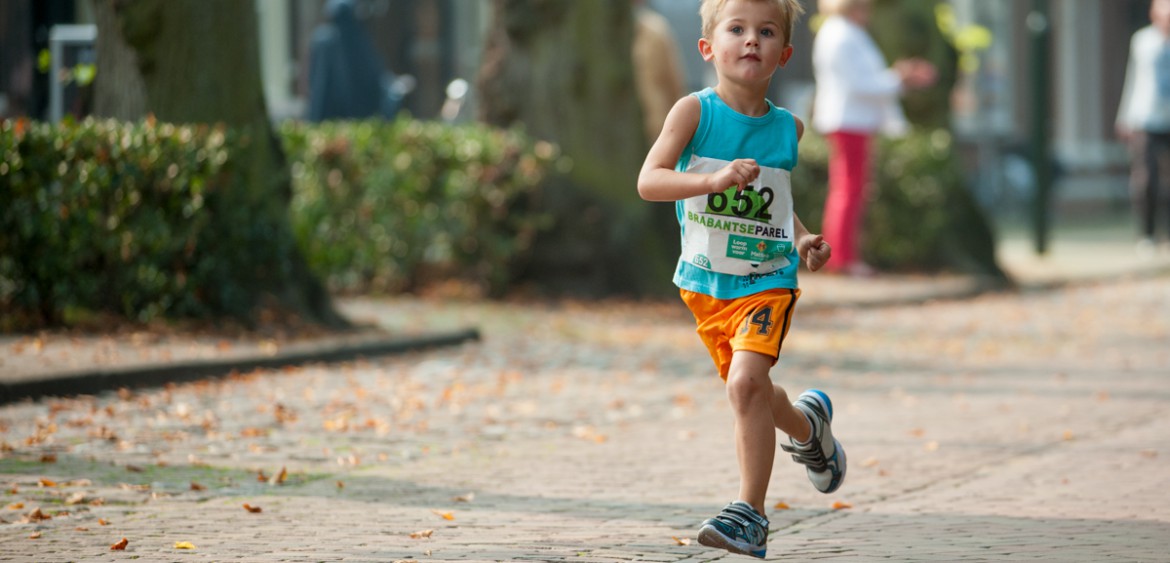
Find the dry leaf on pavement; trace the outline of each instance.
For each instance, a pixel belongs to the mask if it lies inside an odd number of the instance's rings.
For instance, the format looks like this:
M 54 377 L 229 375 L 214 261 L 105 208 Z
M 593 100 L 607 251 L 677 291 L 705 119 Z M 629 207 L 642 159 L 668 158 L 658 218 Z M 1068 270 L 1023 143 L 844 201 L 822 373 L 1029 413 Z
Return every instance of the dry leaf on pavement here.
M 128 544 L 128 539 L 124 537 L 121 540 L 115 543 L 110 546 L 110 550 L 119 550 L 117 551 L 125 550 Z
M 775 503 L 774 508 L 777 509 L 782 510 L 786 510 L 790 509 L 790 506 L 786 503 L 782 501 Z
M 244 503 L 243 506 L 244 509 L 251 513 L 262 513 L 262 508 L 258 506 L 252 506 L 248 503 Z
M 190 490 L 195 491 L 203 491 L 207 487 L 194 481 L 190 481 Z
M 191 550 L 196 549 L 196 546 L 190 542 L 185 541 L 181 541 L 174 544 L 174 548 L 177 549 Z
M 288 473 L 286 467 L 282 467 L 279 473 L 271 478 L 269 481 L 269 484 L 275 484 L 280 485 L 284 484 L 287 478 Z
M 473 501 L 475 497 L 475 492 L 470 492 L 466 494 L 453 497 L 452 500 L 455 502 L 467 502 L 469 503 Z
M 433 513 L 440 516 L 444 519 L 450 521 L 455 519 L 453 512 L 444 512 L 437 510 L 432 510 Z
M 414 532 L 410 534 L 410 538 L 415 539 L 430 538 L 434 532 L 433 528 L 425 530 Z
M 849 509 L 853 507 L 851 503 L 846 502 L 842 501 L 835 501 L 831 506 L 833 510 Z
M 672 536 L 672 538 L 677 544 L 681 546 L 686 546 L 691 544 L 691 538 L 680 538 L 676 536 Z
M 32 533 L 27 537 L 30 539 L 37 539 L 41 537 L 43 532 L 37 531 Z

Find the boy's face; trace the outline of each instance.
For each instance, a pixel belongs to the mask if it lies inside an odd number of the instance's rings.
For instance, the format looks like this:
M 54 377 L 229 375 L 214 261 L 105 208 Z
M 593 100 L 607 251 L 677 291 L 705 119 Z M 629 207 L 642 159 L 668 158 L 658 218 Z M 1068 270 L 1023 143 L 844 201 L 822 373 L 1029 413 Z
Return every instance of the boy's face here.
M 700 38 L 699 49 L 705 61 L 713 61 L 721 78 L 746 83 L 767 82 L 777 68 L 784 66 L 792 54 L 792 47 L 788 44 L 787 29 L 780 9 L 771 2 L 744 0 L 729 0 L 719 13 L 710 38 Z

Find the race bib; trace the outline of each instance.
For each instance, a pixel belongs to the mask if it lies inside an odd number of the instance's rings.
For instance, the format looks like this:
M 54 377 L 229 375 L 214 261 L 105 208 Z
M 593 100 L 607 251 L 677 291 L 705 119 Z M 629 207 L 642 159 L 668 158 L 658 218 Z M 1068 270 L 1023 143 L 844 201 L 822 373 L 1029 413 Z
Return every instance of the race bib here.
M 743 276 L 770 273 L 789 265 L 788 254 L 793 250 L 794 234 L 790 174 L 788 170 L 761 166 L 760 176 L 741 192 L 733 185 L 723 192 L 694 197 L 684 200 L 683 259 L 703 269 L 719 273 Z M 693 156 L 686 172 L 712 173 L 728 165 L 728 161 Z

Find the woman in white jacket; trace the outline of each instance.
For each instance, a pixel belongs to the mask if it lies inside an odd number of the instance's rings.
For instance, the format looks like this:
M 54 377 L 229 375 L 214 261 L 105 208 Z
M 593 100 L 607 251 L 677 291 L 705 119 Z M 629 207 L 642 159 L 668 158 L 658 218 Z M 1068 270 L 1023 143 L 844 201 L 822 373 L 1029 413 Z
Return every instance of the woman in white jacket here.
M 812 121 L 813 127 L 826 136 L 830 147 L 829 188 L 823 219 L 823 234 L 834 246 L 835 262 L 827 267 L 839 272 L 857 276 L 873 275 L 873 269 L 861 259 L 859 237 L 870 173 L 870 155 L 873 135 L 879 132 L 890 135 L 901 135 L 908 127 L 898 97 L 905 90 L 930 86 L 937 76 L 933 65 L 921 59 L 900 60 L 889 68 L 882 54 L 865 29 L 870 19 L 871 0 L 818 0 L 819 11 L 825 18 L 814 39 L 813 59 L 816 88 Z
M 1116 121 L 1116 129 L 1120 138 L 1129 142 L 1132 156 L 1131 186 L 1133 207 L 1140 224 L 1139 250 L 1152 250 L 1154 246 L 1156 225 L 1166 191 L 1170 190 L 1170 0 L 1152 0 L 1150 7 L 1151 24 L 1137 31 L 1132 37 L 1123 94 Z

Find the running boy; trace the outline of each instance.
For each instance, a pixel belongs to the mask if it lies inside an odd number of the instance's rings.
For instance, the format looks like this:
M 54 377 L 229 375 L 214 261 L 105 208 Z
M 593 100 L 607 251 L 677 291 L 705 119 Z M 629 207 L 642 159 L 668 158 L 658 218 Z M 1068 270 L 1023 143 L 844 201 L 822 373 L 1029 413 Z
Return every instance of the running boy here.
M 681 228 L 682 252 L 673 280 L 696 319 L 698 331 L 724 379 L 735 418 L 734 435 L 740 471 L 739 499 L 702 524 L 697 537 L 702 544 L 762 558 L 765 554 L 769 522 L 765 515 L 765 498 L 775 454 L 776 427 L 788 435 L 792 445 L 781 447 L 807 468 L 808 477 L 819 491 L 830 494 L 842 484 L 846 468 L 845 452 L 831 434 L 832 405 L 827 395 L 817 390 L 806 391 L 791 405 L 784 389 L 771 381 L 769 371 L 776 362 L 798 298 L 797 269 L 802 258 L 813 272 L 827 263 L 832 251 L 821 235 L 810 234 L 793 212 L 789 175 L 797 160 L 797 144 L 803 133 L 803 122 L 765 98 L 772 76 L 793 55 L 790 40 L 795 20 L 803 11 L 797 0 L 702 0 L 703 36 L 697 45 L 704 59 L 714 63 L 718 85 L 680 99 L 668 113 L 662 132 L 648 154 L 638 180 L 639 195 L 648 201 L 674 201 Z

